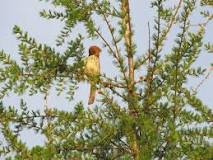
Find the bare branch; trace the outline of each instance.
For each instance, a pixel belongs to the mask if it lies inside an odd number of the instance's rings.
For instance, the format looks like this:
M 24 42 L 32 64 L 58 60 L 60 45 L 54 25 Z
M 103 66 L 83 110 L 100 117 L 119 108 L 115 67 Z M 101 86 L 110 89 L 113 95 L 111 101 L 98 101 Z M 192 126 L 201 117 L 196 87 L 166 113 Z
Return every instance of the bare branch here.
M 95 31 L 99 37 L 103 40 L 104 43 L 109 49 L 114 55 L 115 53 L 111 46 L 110 45 L 100 32 L 96 29 Z

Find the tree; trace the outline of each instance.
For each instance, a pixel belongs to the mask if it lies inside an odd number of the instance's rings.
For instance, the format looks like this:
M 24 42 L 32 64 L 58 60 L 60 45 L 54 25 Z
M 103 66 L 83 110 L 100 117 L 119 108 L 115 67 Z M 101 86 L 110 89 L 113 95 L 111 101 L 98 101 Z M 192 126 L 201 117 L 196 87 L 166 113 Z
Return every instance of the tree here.
M 203 81 L 194 89 L 187 88 L 186 82 L 192 77 L 199 77 L 205 74 L 208 70 L 193 66 L 202 51 L 213 52 L 213 43 L 204 41 L 206 28 L 213 16 L 210 10 L 213 5 L 211 0 L 179 0 L 175 6 L 168 7 L 168 0 L 151 0 L 151 8 L 155 13 L 153 28 L 148 25 L 149 31 L 149 44 L 147 52 L 143 54 L 137 53 L 131 20 L 131 9 L 128 0 L 111 1 L 107 0 L 95 0 L 91 1 L 81 0 L 50 0 L 55 7 L 62 7 L 65 11 L 59 12 L 50 10 L 41 12 L 41 16 L 48 19 L 57 19 L 63 21 L 65 25 L 57 39 L 57 45 L 63 45 L 71 37 L 67 45 L 67 50 L 61 53 L 57 52 L 54 48 L 38 42 L 29 36 L 27 32 L 23 32 L 18 26 L 14 26 L 13 31 L 20 42 L 19 47 L 19 52 L 21 59 L 21 64 L 11 58 L 11 56 L 3 51 L 0 52 L 1 66 L 0 72 L 1 90 L 1 110 L 0 115 L 1 132 L 7 144 L 1 144 L 0 153 L 8 159 L 116 159 L 133 159 L 137 160 L 160 159 L 208 159 L 213 157 L 212 153 L 213 147 L 211 141 L 213 130 L 212 126 L 213 116 L 211 108 L 205 105 L 197 96 L 197 90 Z M 59 94 L 66 92 L 69 100 L 73 100 L 73 96 L 80 81 L 86 80 L 83 74 L 84 61 L 86 54 L 84 43 L 85 39 L 97 39 L 102 42 L 110 55 L 117 72 L 115 77 L 111 77 L 101 74 L 98 86 L 100 102 L 92 109 L 84 106 L 82 102 L 77 103 L 72 112 L 63 111 L 48 107 L 43 111 L 28 110 L 28 105 L 22 99 L 19 107 L 5 106 L 2 99 L 11 92 L 19 94 L 29 93 L 31 95 L 40 94 L 47 94 L 50 89 L 54 87 Z M 36 146 L 31 149 L 19 139 L 19 133 L 25 128 L 30 128 L 44 135 L 47 139 L 44 146 Z M 174 27 L 178 27 L 178 34 L 172 38 L 174 45 L 168 50 L 164 49 L 169 34 Z M 200 14 L 203 18 L 203 22 L 196 24 L 191 24 L 191 16 L 197 8 L 201 10 Z M 81 24 L 86 29 L 86 33 L 73 33 L 73 28 Z M 111 37 L 104 37 L 103 28 L 99 26 L 104 23 Z M 101 17 L 103 22 L 97 22 L 97 17 Z M 141 69 L 146 70 L 144 74 Z

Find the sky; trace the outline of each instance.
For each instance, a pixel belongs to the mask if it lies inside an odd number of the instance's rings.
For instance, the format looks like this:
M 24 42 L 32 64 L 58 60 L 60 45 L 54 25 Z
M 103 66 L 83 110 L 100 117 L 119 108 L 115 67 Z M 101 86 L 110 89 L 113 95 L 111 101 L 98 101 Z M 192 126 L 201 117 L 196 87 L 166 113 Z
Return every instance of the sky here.
M 17 60 L 19 59 L 18 50 L 18 42 L 15 37 L 12 33 L 12 29 L 15 24 L 21 27 L 23 31 L 27 31 L 29 35 L 37 39 L 38 42 L 49 44 L 47 45 L 55 47 L 57 34 L 58 36 L 63 25 L 61 22 L 54 20 L 49 21 L 40 17 L 39 16 L 39 12 L 43 9 L 52 8 L 52 6 L 44 1 L 40 2 L 39 0 L 20 0 L 16 1 L 12 0 L 0 0 L 0 49 L 4 49 L 5 52 L 10 53 L 11 57 Z M 153 24 L 152 20 L 154 15 L 150 12 L 150 8 L 149 1 L 145 0 L 131 0 L 130 6 L 133 24 L 133 29 L 135 29 L 135 39 L 137 46 L 137 54 L 144 54 L 148 47 L 148 32 L 147 23 L 150 22 L 151 27 Z M 200 89 L 198 95 L 206 104 L 213 107 L 213 94 L 211 93 L 213 90 L 213 78 L 212 74 L 205 83 Z M 75 102 L 69 102 L 64 99 L 64 95 L 57 97 L 54 91 L 51 91 L 47 101 L 49 105 L 56 108 L 71 111 L 72 107 Z M 22 138 L 30 147 L 36 144 L 40 144 L 44 142 L 44 138 L 40 136 L 34 134 L 33 131 L 25 130 L 22 134 Z M 25 99 L 29 105 L 31 109 L 40 109 L 44 106 L 43 95 L 36 95 L 32 97 L 25 95 L 20 97 Z M 108 75 L 114 74 L 110 67 L 112 64 L 111 60 L 106 52 L 108 51 L 104 48 L 101 58 L 102 71 Z M 86 104 L 89 90 L 89 87 L 87 83 L 82 83 L 79 88 L 74 98 L 78 101 L 82 101 Z M 195 65 L 200 65 L 206 67 L 208 67 L 210 63 L 213 63 L 213 54 L 208 54 L 204 52 L 201 55 Z M 18 106 L 20 99 L 21 98 L 13 94 L 9 94 L 11 96 L 4 98 L 5 104 Z M 208 27 L 205 40 L 208 41 L 213 42 L 213 30 L 209 28 L 213 28 L 213 23 L 211 22 Z M 92 40 L 86 40 L 86 47 L 97 43 L 100 45 L 102 44 L 98 41 Z M 189 87 L 197 85 L 200 81 L 200 80 L 192 80 L 188 83 Z M 199 22 L 200 18 L 195 14 L 192 18 L 195 24 Z M 173 41 L 169 41 L 165 47 L 166 49 L 170 47 Z M 168 36 L 171 36 L 175 34 L 177 30 L 173 29 L 175 30 Z M 65 48 L 57 48 L 59 51 Z M 33 135 L 34 138 L 32 139 L 29 135 Z M 81 30 L 81 27 L 76 30 Z

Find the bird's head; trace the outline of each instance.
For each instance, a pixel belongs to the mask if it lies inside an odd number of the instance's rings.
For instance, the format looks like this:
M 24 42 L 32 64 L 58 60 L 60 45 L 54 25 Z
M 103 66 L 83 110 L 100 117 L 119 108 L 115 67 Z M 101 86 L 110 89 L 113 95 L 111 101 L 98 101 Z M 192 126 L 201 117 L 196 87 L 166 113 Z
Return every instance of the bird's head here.
M 89 49 L 89 56 L 94 55 L 98 57 L 99 57 L 101 50 L 99 47 L 95 46 L 91 46 Z

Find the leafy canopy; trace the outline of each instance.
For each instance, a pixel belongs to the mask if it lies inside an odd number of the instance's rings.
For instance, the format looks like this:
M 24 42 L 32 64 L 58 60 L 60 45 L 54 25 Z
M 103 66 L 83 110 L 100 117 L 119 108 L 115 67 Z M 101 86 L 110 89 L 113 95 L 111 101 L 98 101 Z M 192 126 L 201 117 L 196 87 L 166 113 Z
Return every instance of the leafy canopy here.
M 150 0 L 150 11 L 154 12 L 153 25 L 148 24 L 149 32 L 147 51 L 143 53 L 137 52 L 131 18 L 131 8 L 136 2 L 132 1 L 130 5 L 128 0 L 95 0 L 91 1 L 81 0 L 48 0 L 56 7 L 62 8 L 61 12 L 50 10 L 44 10 L 40 12 L 40 16 L 49 19 L 56 19 L 65 23 L 56 41 L 58 46 L 68 45 L 64 52 L 58 52 L 52 47 L 38 42 L 18 26 L 14 26 L 13 31 L 19 41 L 19 47 L 20 63 L 12 59 L 11 55 L 1 50 L 0 55 L 1 66 L 0 71 L 1 92 L 0 119 L 1 132 L 4 139 L 0 148 L 0 154 L 8 159 L 31 159 L 35 160 L 60 159 L 113 159 L 128 160 L 133 159 L 137 160 L 146 159 L 187 159 L 209 159 L 213 157 L 212 153 L 213 147 L 211 141 L 213 134 L 213 116 L 212 109 L 204 104 L 197 96 L 197 91 L 204 81 L 192 90 L 187 87 L 188 80 L 193 77 L 200 77 L 207 74 L 206 79 L 210 76 L 210 71 L 193 65 L 203 51 L 213 53 L 213 43 L 205 41 L 206 29 L 213 19 L 212 8 L 212 0 L 180 0 L 171 6 L 171 0 Z M 53 87 L 58 94 L 65 93 L 71 102 L 80 82 L 85 80 L 83 73 L 84 59 L 86 55 L 85 46 L 85 40 L 100 40 L 116 69 L 115 77 L 109 77 L 103 73 L 97 86 L 99 89 L 97 107 L 88 108 L 80 102 L 76 102 L 72 112 L 63 111 L 47 107 L 38 111 L 30 110 L 28 105 L 22 99 L 19 106 L 4 106 L 4 97 L 13 92 L 19 95 L 26 94 L 32 95 L 45 94 Z M 45 145 L 30 148 L 18 137 L 24 128 L 32 129 L 46 137 Z M 192 23 L 194 12 L 203 18 L 201 23 L 197 24 Z M 177 34 L 173 37 L 168 35 L 176 28 Z M 173 46 L 165 50 L 165 44 L 172 42 Z M 76 30 L 81 24 L 82 30 Z M 104 35 L 106 30 L 109 36 Z

